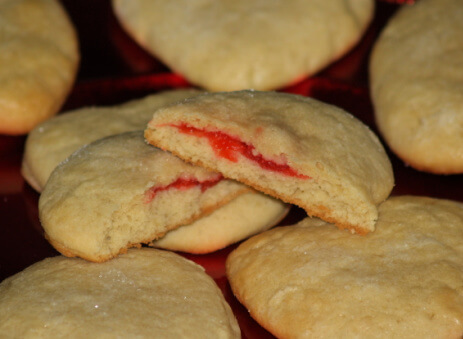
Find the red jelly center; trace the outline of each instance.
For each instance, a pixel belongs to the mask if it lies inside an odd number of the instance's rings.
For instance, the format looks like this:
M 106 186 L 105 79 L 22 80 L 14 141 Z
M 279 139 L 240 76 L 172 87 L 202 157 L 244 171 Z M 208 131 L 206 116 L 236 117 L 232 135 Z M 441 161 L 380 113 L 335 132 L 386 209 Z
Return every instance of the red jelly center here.
M 223 176 L 220 175 L 215 178 L 210 180 L 200 181 L 194 178 L 179 178 L 171 184 L 164 186 L 159 186 L 151 187 L 145 194 L 145 202 L 150 203 L 155 197 L 158 192 L 165 191 L 171 189 L 183 190 L 187 190 L 191 188 L 199 186 L 202 192 L 203 192 L 215 185 L 223 179 Z
M 208 131 L 184 124 L 170 126 L 177 128 L 180 132 L 198 137 L 203 137 L 208 139 L 209 143 L 217 156 L 227 159 L 233 162 L 238 162 L 238 153 L 257 163 L 263 169 L 281 173 L 288 176 L 306 179 L 311 177 L 299 173 L 287 164 L 282 164 L 266 159 L 255 151 L 255 147 L 220 131 Z

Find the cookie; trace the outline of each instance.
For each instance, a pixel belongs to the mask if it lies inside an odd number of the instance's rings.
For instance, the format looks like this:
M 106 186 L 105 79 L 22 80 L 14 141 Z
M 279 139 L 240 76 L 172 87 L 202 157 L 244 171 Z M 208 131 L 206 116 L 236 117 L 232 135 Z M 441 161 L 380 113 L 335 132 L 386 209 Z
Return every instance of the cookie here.
M 30 185 L 39 192 L 41 192 L 50 174 L 57 165 L 82 146 L 104 137 L 125 132 L 144 129 L 151 117 L 153 110 L 164 105 L 198 94 L 200 91 L 192 89 L 164 91 L 119 105 L 107 107 L 86 107 L 61 114 L 38 125 L 28 136 L 26 141 L 21 171 L 23 176 Z
M 149 52 L 158 58 L 175 72 L 182 74 L 192 83 L 211 91 L 227 91 L 247 89 L 266 90 L 279 88 L 299 80 L 320 70 L 350 50 L 360 39 L 372 18 L 374 10 L 374 0 L 303 0 L 295 1 L 237 0 L 230 2 L 207 0 L 113 0 L 113 8 L 119 21 L 128 33 Z
M 172 250 L 198 254 L 203 254 L 213 252 L 266 230 L 279 223 L 286 215 L 289 210 L 289 206 L 281 201 L 270 197 L 261 193 L 253 191 L 239 196 L 225 205 L 206 216 L 197 220 L 191 224 L 183 226 L 169 232 L 163 237 L 151 243 L 150 246 Z
M 185 100 L 182 104 L 168 106 L 157 110 L 144 133 L 148 142 L 162 149 L 172 152 L 184 160 L 222 173 L 225 177 L 240 181 L 256 189 L 289 203 L 298 205 L 306 210 L 309 215 L 318 216 L 339 226 L 364 235 L 373 230 L 377 216 L 377 205 L 387 198 L 393 186 L 393 175 L 390 162 L 378 139 L 370 129 L 350 114 L 336 107 L 306 97 L 276 92 L 239 91 L 222 93 L 210 93 Z
M 463 203 L 422 197 L 402 196 L 391 198 L 381 205 L 376 231 L 364 237 L 352 237 L 319 220 L 308 218 L 293 226 L 277 228 L 258 235 L 242 243 L 227 259 L 227 275 L 234 293 L 256 320 L 279 338 L 462 338 L 463 331 Z
M 168 231 L 192 222 L 198 218 L 211 212 L 241 194 L 249 190 L 246 186 L 231 180 L 224 180 L 221 174 L 190 165 L 170 154 L 145 143 L 142 131 L 125 133 L 101 139 L 80 149 L 68 158 L 53 171 L 39 199 L 39 217 L 47 238 L 56 249 L 66 256 L 78 256 L 91 261 L 102 262 L 125 252 L 127 248 L 137 246 L 161 237 Z
M 0 134 L 19 135 L 28 133 L 38 124 L 56 114 L 69 93 L 76 76 L 79 60 L 78 41 L 73 25 L 59 1 L 55 0 L 5 0 L 0 2 L 0 28 L 2 32 L 0 40 Z
M 452 174 L 463 173 L 463 98 L 461 91 L 463 84 L 463 8 L 461 2 L 452 0 L 424 0 L 410 6 L 403 6 L 389 22 L 374 45 L 370 63 L 371 91 L 378 128 L 392 151 L 407 164 L 418 170 L 439 174 Z
M 202 267 L 172 252 L 152 249 L 129 250 L 130 251 L 116 259 L 100 264 L 92 263 L 76 258 L 68 258 L 60 256 L 45 259 L 27 268 L 23 271 L 7 279 L 0 284 L 0 337 L 5 338 L 105 338 L 111 337 L 128 338 L 152 338 L 154 332 L 157 337 L 168 338 L 193 337 L 212 338 L 240 338 L 240 330 L 230 307 L 212 278 L 207 275 Z

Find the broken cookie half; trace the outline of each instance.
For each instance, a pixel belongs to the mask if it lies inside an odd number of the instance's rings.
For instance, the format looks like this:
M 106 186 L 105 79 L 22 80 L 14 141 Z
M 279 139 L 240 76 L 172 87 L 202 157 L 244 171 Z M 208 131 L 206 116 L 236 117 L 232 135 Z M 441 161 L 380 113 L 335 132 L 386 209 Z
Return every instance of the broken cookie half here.
M 121 134 L 101 139 L 82 148 L 75 153 L 53 171 L 39 200 L 39 209 L 40 219 L 48 240 L 58 251 L 67 256 L 78 256 L 91 261 L 102 262 L 112 258 L 132 247 L 152 241 L 163 236 L 166 232 L 191 222 L 209 213 L 251 189 L 233 180 L 224 179 L 221 174 L 188 164 L 173 155 L 145 143 L 142 131 Z
M 204 94 L 157 110 L 145 131 L 145 137 L 149 143 L 168 151 L 191 163 L 222 173 L 226 177 L 242 182 L 256 189 L 289 203 L 298 205 L 306 210 L 309 215 L 319 217 L 340 227 L 363 235 L 374 230 L 377 217 L 377 205 L 388 197 L 393 187 L 394 181 L 392 166 L 384 149 L 377 137 L 367 126 L 350 114 L 341 109 L 307 97 L 283 93 L 246 90 L 242 91 Z

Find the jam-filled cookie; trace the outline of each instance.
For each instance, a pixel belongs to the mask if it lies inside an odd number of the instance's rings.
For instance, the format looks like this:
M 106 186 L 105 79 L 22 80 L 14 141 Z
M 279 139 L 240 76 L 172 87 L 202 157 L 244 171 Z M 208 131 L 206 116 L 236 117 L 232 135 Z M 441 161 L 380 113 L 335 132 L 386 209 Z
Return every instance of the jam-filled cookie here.
M 298 205 L 306 210 L 309 215 L 318 216 L 339 226 L 364 235 L 373 230 L 377 217 L 377 205 L 386 199 L 392 189 L 394 180 L 390 161 L 376 135 L 365 125 L 350 114 L 339 108 L 306 97 L 282 93 L 251 91 L 243 91 L 206 94 L 187 99 L 180 104 L 167 106 L 156 111 L 145 132 L 148 142 L 160 148 L 171 152 L 187 161 L 222 173 L 225 177 L 237 180 L 286 202 Z
M 213 211 L 249 189 L 241 183 L 224 179 L 221 174 L 188 164 L 169 153 L 147 144 L 144 140 L 142 131 L 121 134 L 101 139 L 82 148 L 69 157 L 53 171 L 39 199 L 39 216 L 47 238 L 56 249 L 66 256 L 78 256 L 91 261 L 100 262 L 110 259 L 132 247 L 160 238 L 168 231 L 189 223 Z

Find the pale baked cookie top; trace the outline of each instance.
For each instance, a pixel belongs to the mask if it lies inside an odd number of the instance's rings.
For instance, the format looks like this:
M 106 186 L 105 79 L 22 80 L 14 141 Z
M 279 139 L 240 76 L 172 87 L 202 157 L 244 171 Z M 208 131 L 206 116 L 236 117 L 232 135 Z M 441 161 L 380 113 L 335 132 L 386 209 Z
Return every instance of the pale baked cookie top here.
M 39 123 L 56 114 L 69 92 L 75 78 L 79 60 L 78 43 L 74 28 L 65 11 L 57 0 L 0 0 L 0 29 L 2 33 L 0 37 L 0 133 L 16 135 L 25 134 L 31 130 Z
M 231 253 L 227 261 L 227 274 L 233 291 L 255 319 L 278 337 L 325 338 L 462 338 L 463 331 L 463 203 L 422 197 L 403 196 L 391 198 L 381 205 L 376 231 L 364 237 L 352 237 L 317 219 L 306 219 L 294 226 L 282 227 L 265 232 L 246 241 Z
M 463 173 L 463 15 L 463 7 L 461 1 L 449 0 L 419 0 L 412 6 L 404 6 L 390 21 L 375 44 L 370 65 L 372 95 L 378 127 L 391 148 L 403 161 L 417 169 L 440 174 Z
M 377 205 L 388 197 L 394 182 L 391 164 L 379 140 L 369 128 L 350 114 L 336 107 L 306 97 L 275 92 L 239 91 L 237 92 L 210 93 L 187 99 L 180 104 L 166 106 L 156 111 L 145 132 L 145 136 L 149 142 L 158 147 L 170 151 L 185 160 L 221 172 L 225 176 L 242 182 L 285 201 L 303 207 L 308 213 L 336 223 L 338 227 L 365 234 L 373 230 L 377 215 Z
M 149 242 L 164 235 L 167 231 L 189 223 L 230 201 L 237 196 L 249 190 L 246 186 L 230 180 L 226 180 L 218 173 L 188 164 L 170 154 L 145 143 L 142 131 L 125 133 L 101 139 L 82 148 L 69 157 L 53 171 L 39 199 L 39 216 L 47 238 L 56 249 L 66 256 L 78 256 L 91 261 L 101 262 L 116 256 L 128 248 Z
M 358 41 L 372 18 L 374 7 L 373 0 L 298 0 L 292 1 L 240 0 L 217 1 L 213 0 L 113 0 L 113 6 L 116 14 L 125 29 L 145 48 L 159 58 L 173 70 L 183 75 L 193 83 L 212 91 L 226 91 L 252 88 L 260 90 L 276 89 L 314 73 L 345 53 Z
M 119 105 L 104 107 L 86 107 L 59 115 L 40 124 L 30 132 L 26 141 L 21 171 L 28 183 L 38 191 L 42 191 L 49 176 L 53 169 L 75 151 L 84 145 L 104 137 L 124 132 L 144 129 L 152 115 L 154 110 L 162 106 L 197 94 L 202 92 L 192 89 L 177 90 L 164 91 Z
M 204 338 L 240 338 L 240 330 L 232 312 L 215 282 L 205 273 L 202 267 L 174 253 L 158 250 L 139 249 L 130 251 L 126 254 L 106 263 L 97 264 L 78 259 L 59 256 L 45 259 L 0 283 L 0 337 L 7 338 L 151 338 L 154 336 L 165 338 L 199 337 Z
M 150 243 L 150 246 L 172 250 L 200 254 L 209 253 L 223 248 L 227 246 L 273 227 L 285 217 L 289 210 L 289 206 L 281 201 L 264 194 L 256 191 L 252 191 L 241 195 L 237 197 L 225 205 L 217 209 L 210 214 L 197 220 L 191 224 L 182 226 L 174 230 L 170 231 L 163 237 Z

